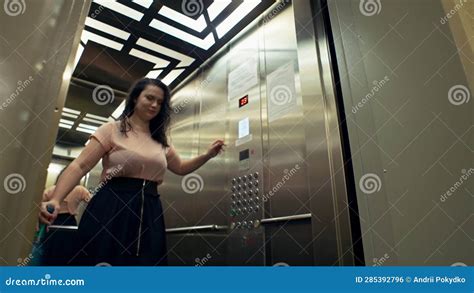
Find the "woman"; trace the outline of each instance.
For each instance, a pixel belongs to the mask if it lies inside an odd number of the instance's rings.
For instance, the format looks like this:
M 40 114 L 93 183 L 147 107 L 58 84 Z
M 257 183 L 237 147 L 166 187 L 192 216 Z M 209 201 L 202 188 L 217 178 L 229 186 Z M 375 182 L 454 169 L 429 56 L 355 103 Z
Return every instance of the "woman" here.
M 162 207 L 156 187 L 162 182 L 166 168 L 178 175 L 186 175 L 197 169 L 222 151 L 225 144 L 221 139 L 213 142 L 206 153 L 186 161 L 182 161 L 172 145 L 168 142 L 167 133 L 170 120 L 170 93 L 168 87 L 158 79 L 145 78 L 137 82 L 132 88 L 127 98 L 125 109 L 118 121 L 107 123 L 98 128 L 83 151 L 70 165 L 61 177 L 54 192 L 52 200 L 42 203 L 40 215 L 42 222 L 49 224 L 55 219 L 60 203 L 76 182 L 102 159 L 103 168 L 100 187 L 86 208 L 79 225 L 79 232 L 82 248 L 79 254 L 83 265 L 167 265 L 165 232 Z M 46 211 L 46 205 L 53 205 L 56 209 L 52 215 Z
M 62 231 L 58 230 L 49 230 L 46 235 L 43 245 L 44 249 L 44 255 L 42 265 L 63 266 L 75 264 L 71 261 L 77 252 L 78 242 L 78 237 L 74 230 L 66 230 Z M 78 213 L 78 209 L 81 203 L 89 203 L 91 196 L 88 190 L 84 187 L 80 185 L 76 185 L 70 193 L 66 197 L 61 204 L 56 218 L 52 224 L 59 226 L 77 226 L 76 217 Z M 44 190 L 42 201 L 47 201 L 51 200 L 57 183 L 59 178 L 66 168 L 63 168 L 56 179 L 56 184 Z

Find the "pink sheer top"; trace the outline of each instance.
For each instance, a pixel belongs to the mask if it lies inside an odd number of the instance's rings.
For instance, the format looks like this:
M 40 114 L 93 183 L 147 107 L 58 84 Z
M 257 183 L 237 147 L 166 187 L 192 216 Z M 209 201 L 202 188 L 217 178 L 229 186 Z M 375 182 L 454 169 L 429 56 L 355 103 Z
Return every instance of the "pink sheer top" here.
M 142 132 L 134 129 L 127 132 L 127 136 L 120 132 L 120 121 L 116 121 L 106 123 L 99 127 L 89 138 L 95 138 L 102 146 L 106 152 L 102 160 L 103 169 L 101 175 L 101 182 L 114 177 L 130 177 L 150 180 L 161 184 L 167 167 L 167 155 L 171 147 L 165 147 L 160 143 L 154 140 L 149 132 Z

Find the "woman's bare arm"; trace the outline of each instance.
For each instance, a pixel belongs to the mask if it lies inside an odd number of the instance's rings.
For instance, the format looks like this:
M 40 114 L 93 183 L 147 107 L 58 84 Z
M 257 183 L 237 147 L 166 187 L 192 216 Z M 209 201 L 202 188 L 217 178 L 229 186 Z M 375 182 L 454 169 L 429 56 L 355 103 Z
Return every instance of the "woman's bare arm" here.
M 56 218 L 59 205 L 78 183 L 80 179 L 96 165 L 100 159 L 104 156 L 106 152 L 101 144 L 94 138 L 92 138 L 77 158 L 71 163 L 68 166 L 64 171 L 59 178 L 52 196 L 50 200 L 43 203 L 41 209 L 39 217 L 42 222 L 49 224 Z M 54 214 L 49 214 L 46 210 L 46 206 L 51 203 L 55 208 Z

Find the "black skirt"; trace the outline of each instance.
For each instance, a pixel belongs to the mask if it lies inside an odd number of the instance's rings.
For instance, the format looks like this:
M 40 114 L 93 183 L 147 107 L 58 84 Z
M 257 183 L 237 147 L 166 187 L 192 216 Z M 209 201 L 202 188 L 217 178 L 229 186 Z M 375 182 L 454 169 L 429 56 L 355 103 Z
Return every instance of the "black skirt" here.
M 73 259 L 74 260 L 78 250 L 78 238 L 77 231 L 68 229 L 64 230 L 53 229 L 49 229 L 42 244 L 43 246 L 44 252 L 41 265 L 50 266 L 63 266 L 74 265 Z M 76 220 L 73 214 L 66 213 L 58 214 L 58 215 L 52 225 L 63 226 L 77 226 Z
M 82 216 L 79 226 L 80 250 L 77 263 L 81 265 L 98 266 L 146 266 L 167 265 L 167 257 L 165 227 L 162 207 L 157 188 L 156 182 L 141 179 L 124 177 L 115 177 L 108 181 L 92 198 Z

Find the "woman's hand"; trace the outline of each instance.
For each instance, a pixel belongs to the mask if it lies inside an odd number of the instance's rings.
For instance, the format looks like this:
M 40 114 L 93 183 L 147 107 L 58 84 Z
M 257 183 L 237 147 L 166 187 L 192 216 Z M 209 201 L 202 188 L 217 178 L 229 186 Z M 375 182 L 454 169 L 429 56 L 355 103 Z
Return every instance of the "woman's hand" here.
M 42 202 L 40 207 L 39 218 L 40 222 L 45 224 L 50 225 L 53 223 L 57 216 L 60 208 L 60 203 L 53 199 L 48 201 Z M 54 212 L 50 214 L 47 210 L 47 206 L 50 205 L 54 207 Z
M 207 152 L 207 155 L 211 158 L 215 157 L 216 156 L 222 152 L 225 151 L 224 148 L 225 145 L 223 140 L 215 140 L 210 146 Z

